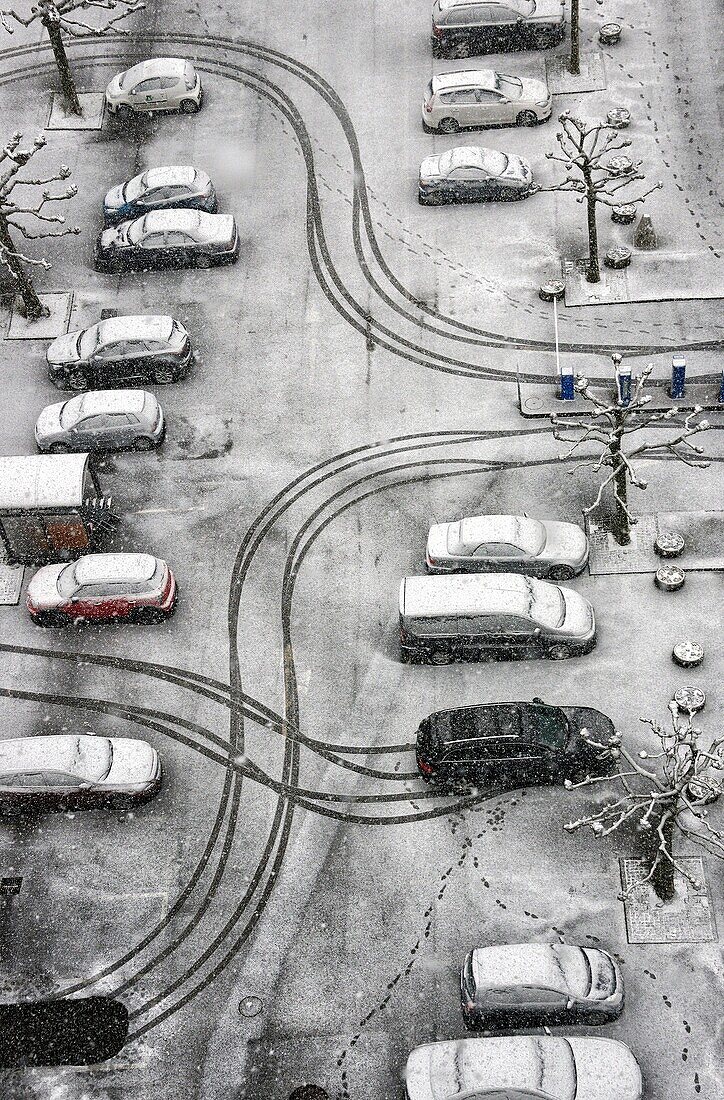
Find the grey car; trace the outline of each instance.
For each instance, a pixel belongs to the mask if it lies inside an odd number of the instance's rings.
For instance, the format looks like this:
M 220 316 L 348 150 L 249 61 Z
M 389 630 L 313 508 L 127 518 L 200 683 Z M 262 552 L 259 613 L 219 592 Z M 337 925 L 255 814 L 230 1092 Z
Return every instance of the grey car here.
M 57 454 L 72 452 L 135 450 L 142 451 L 149 450 L 161 443 L 165 434 L 165 420 L 161 406 L 153 394 L 140 390 L 92 390 L 91 391 L 45 408 L 41 412 L 35 425 L 35 438 L 39 451 Z
M 167 315 L 128 315 L 104 320 L 85 329 L 70 332 L 55 339 L 49 346 L 46 354 L 49 378 L 60 389 L 82 390 L 108 387 L 140 382 L 169 383 L 186 377 L 192 365 L 193 355 L 189 334 L 181 323 Z
M 562 1024 L 597 1024 L 609 1022 L 621 1013 L 624 1002 L 623 981 L 617 964 L 609 954 L 601 949 L 554 943 L 524 943 L 490 946 L 476 949 L 468 954 L 461 972 L 461 1003 L 464 1022 L 468 1028 L 481 1030 L 496 1027 L 520 1027 Z
M 218 204 L 215 188 L 207 173 L 188 165 L 170 165 L 152 168 L 110 189 L 104 198 L 104 217 L 106 225 L 111 225 L 123 220 L 136 218 L 150 210 L 176 208 L 195 208 L 210 213 L 216 213 Z
M 447 202 L 508 201 L 525 197 L 531 193 L 533 178 L 529 165 L 518 156 L 479 146 L 462 146 L 424 158 L 420 168 L 418 194 L 419 202 L 424 205 L 435 205 Z
M 107 273 L 134 270 L 146 271 L 167 268 L 197 267 L 202 268 L 235 263 L 239 256 L 240 240 L 235 220 L 231 214 L 213 214 L 198 210 L 180 209 L 150 210 L 141 217 L 123 221 L 102 231 L 97 238 L 94 254 L 95 270 Z

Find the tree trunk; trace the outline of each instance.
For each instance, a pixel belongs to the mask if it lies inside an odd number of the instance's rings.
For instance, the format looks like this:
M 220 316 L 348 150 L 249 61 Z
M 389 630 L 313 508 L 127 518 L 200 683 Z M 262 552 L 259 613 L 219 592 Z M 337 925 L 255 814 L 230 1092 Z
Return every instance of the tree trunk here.
M 622 547 L 631 543 L 630 522 L 626 508 L 627 502 L 628 472 L 624 462 L 620 458 L 623 423 L 623 417 L 618 411 L 615 415 L 616 425 L 613 430 L 614 438 L 610 445 L 610 451 L 613 462 L 615 494 L 614 498 L 613 533 L 615 539 Z
M 675 895 L 675 877 L 673 864 L 664 856 L 659 862 L 651 878 L 651 885 L 658 898 L 663 902 L 672 901 Z M 674 818 L 672 808 L 666 808 L 663 812 L 669 814 L 664 822 L 663 829 L 664 840 L 667 852 L 672 855 L 672 847 L 674 827 Z M 660 841 L 658 829 L 662 819 L 652 820 L 652 828 L 649 841 L 651 849 L 647 857 L 652 863 L 656 856 Z
M 4 260 L 16 284 L 23 303 L 25 316 L 30 322 L 48 315 L 49 311 L 42 303 L 34 287 L 32 279 L 25 269 L 21 261 L 14 255 L 15 247 L 5 219 L 0 216 L 0 243 L 5 251 Z
M 47 30 L 57 65 L 64 95 L 73 113 L 82 117 L 82 108 L 79 100 L 62 38 L 61 30 L 57 21 L 53 19 L 44 20 L 42 20 Z
M 587 282 L 596 283 L 600 281 L 600 270 L 598 248 L 596 198 L 593 189 L 593 181 L 590 169 L 584 169 L 583 173 L 586 186 L 587 216 L 588 242 L 589 253 L 586 274 Z
M 571 44 L 570 49 L 569 72 L 574 75 L 580 75 L 580 49 L 579 42 L 580 36 L 579 13 L 579 0 L 571 0 L 571 13 L 570 28 Z

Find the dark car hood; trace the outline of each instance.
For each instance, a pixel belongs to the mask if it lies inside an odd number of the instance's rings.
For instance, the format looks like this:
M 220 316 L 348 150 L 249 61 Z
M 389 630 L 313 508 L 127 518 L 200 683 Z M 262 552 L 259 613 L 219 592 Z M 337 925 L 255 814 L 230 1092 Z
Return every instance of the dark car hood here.
M 615 728 L 613 722 L 603 713 L 593 708 L 583 707 L 564 707 L 560 708 L 565 714 L 571 730 L 571 740 L 569 744 L 569 751 L 579 756 L 589 756 L 593 759 L 597 759 L 600 754 L 594 747 L 588 745 L 579 732 L 585 729 L 589 738 L 597 742 L 608 744 L 615 734 Z

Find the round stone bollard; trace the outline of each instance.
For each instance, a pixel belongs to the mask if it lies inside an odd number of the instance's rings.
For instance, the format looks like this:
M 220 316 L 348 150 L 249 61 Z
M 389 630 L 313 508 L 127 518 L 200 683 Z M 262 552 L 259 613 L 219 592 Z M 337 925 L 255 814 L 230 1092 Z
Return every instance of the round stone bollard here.
M 306 1084 L 297 1088 L 289 1095 L 289 1100 L 331 1100 L 328 1093 L 319 1086 Z
M 618 224 L 628 225 L 633 223 L 636 217 L 636 205 L 632 203 L 628 204 L 623 204 L 613 207 L 611 213 L 611 221 Z
M 655 553 L 660 557 L 665 558 L 674 558 L 680 556 L 685 547 L 685 541 L 681 535 L 675 532 L 660 532 L 656 537 L 654 544 Z
M 600 27 L 598 34 L 599 40 L 603 45 L 613 45 L 618 43 L 620 39 L 622 31 L 622 25 L 616 22 L 608 22 Z
M 631 117 L 631 113 L 627 108 L 621 107 L 617 107 L 610 109 L 607 113 L 607 124 L 618 129 L 625 129 L 630 125 Z
M 671 564 L 659 567 L 655 574 L 655 583 L 657 587 L 665 591 L 671 592 L 676 591 L 683 587 L 686 577 L 685 571 L 680 566 Z
M 634 171 L 635 167 L 633 160 L 628 156 L 624 154 L 620 154 L 613 157 L 607 162 L 605 166 L 613 176 L 621 176 L 630 174 Z
M 604 257 L 604 263 L 606 267 L 616 270 L 625 268 L 629 266 L 631 262 L 632 256 L 631 250 L 625 246 L 621 245 L 610 248 L 606 253 Z
M 653 224 L 651 216 L 643 213 L 634 232 L 633 242 L 635 247 L 641 250 L 655 250 L 658 246 L 658 239 Z
M 680 711 L 690 715 L 697 713 L 704 708 L 706 701 L 706 695 L 699 687 L 686 686 L 675 691 L 673 700 Z
M 561 280 L 551 279 L 540 286 L 538 293 L 539 298 L 544 301 L 549 302 L 561 300 L 565 293 L 565 283 Z
M 703 646 L 699 643 L 690 639 L 684 640 L 675 644 L 672 651 L 672 658 L 675 663 L 683 668 L 691 668 L 696 667 L 702 663 L 704 659 L 704 651 Z

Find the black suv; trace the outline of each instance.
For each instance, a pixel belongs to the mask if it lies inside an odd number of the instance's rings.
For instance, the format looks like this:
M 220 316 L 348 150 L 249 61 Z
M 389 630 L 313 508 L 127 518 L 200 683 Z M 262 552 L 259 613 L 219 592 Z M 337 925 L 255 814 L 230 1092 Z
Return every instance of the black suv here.
M 617 757 L 618 738 L 611 720 L 599 711 L 585 707 L 556 707 L 537 699 L 532 702 L 508 702 L 484 704 L 437 712 L 424 719 L 417 731 L 416 750 L 417 766 L 424 780 L 446 787 L 493 787 L 508 788 L 578 779 L 588 774 L 600 774 L 608 771 Z
M 439 56 L 462 58 L 481 53 L 551 47 L 563 41 L 566 25 L 564 0 L 435 0 L 432 11 L 432 51 Z

